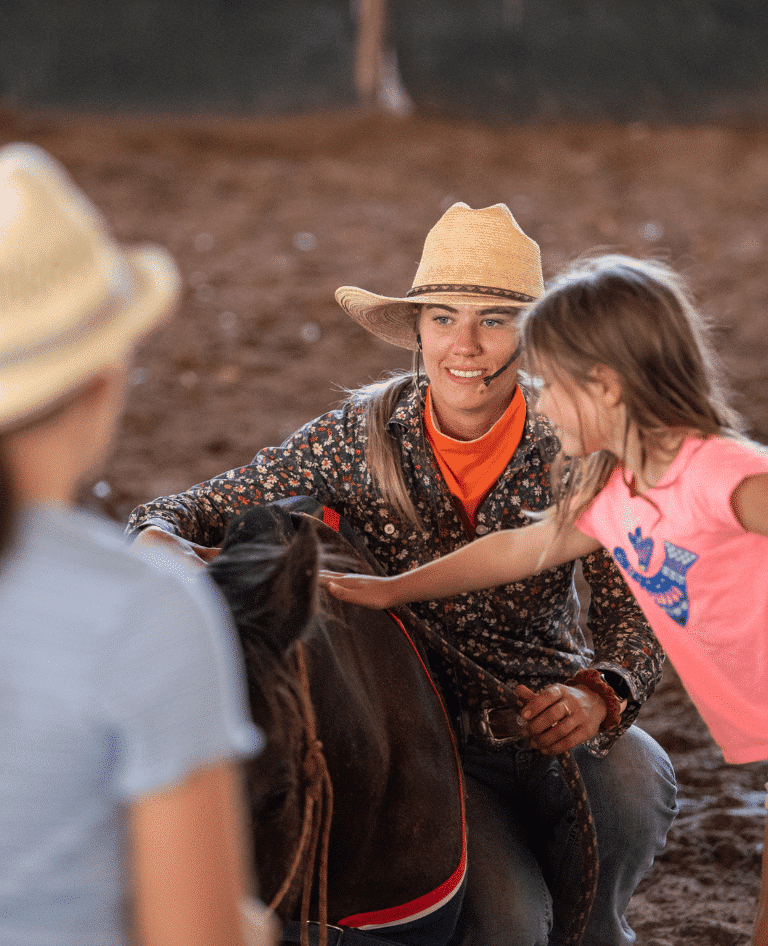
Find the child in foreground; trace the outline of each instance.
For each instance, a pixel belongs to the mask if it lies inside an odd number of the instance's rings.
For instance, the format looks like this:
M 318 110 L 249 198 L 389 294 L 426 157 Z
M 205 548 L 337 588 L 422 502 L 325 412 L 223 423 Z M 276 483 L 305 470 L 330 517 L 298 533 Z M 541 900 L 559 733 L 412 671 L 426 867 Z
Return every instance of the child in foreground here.
M 562 448 L 552 482 L 558 501 L 552 512 L 525 528 L 495 532 L 413 571 L 387 578 L 326 573 L 322 581 L 337 598 L 382 609 L 415 600 L 434 599 L 517 581 L 605 547 L 618 563 L 647 618 L 728 762 L 744 763 L 768 759 L 768 585 L 761 564 L 768 560 L 768 451 L 740 435 L 741 422 L 726 402 L 700 317 L 681 278 L 660 263 L 613 255 L 586 262 L 560 279 L 522 318 L 520 333 L 532 370 L 543 382 L 538 407 L 556 425 Z M 753 946 L 768 945 L 768 842 L 763 853 L 763 882 L 753 936 Z
M 275 923 L 253 898 L 238 759 L 253 754 L 261 740 L 248 715 L 237 644 L 223 605 L 203 576 L 162 552 L 133 555 L 114 526 L 74 507 L 80 481 L 101 465 L 118 423 L 128 384 L 131 352 L 153 326 L 172 311 L 180 288 L 176 266 L 160 247 L 118 247 L 95 209 L 52 158 L 35 146 L 20 144 L 0 149 L 0 636 L 3 652 L 0 680 L 0 945 L 14 946 L 273 946 Z

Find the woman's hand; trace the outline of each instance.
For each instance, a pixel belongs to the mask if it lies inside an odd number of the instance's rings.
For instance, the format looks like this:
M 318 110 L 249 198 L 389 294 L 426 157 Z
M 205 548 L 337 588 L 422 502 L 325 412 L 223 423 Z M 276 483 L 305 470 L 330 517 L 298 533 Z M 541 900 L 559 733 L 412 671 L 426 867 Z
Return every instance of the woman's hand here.
M 375 609 L 385 609 L 400 603 L 392 587 L 392 579 L 385 577 L 346 573 L 323 570 L 319 574 L 319 583 L 335 597 L 341 600 Z
M 210 548 L 195 544 L 177 535 L 168 532 L 158 527 L 149 526 L 140 531 L 134 541 L 133 545 L 150 549 L 154 546 L 161 545 L 167 549 L 192 561 L 196 566 L 203 567 L 220 553 L 220 548 Z
M 537 693 L 521 683 L 514 692 L 526 703 L 520 714 L 532 746 L 547 755 L 558 755 L 596 736 L 607 713 L 607 707 L 599 695 L 588 689 L 560 684 L 554 684 Z

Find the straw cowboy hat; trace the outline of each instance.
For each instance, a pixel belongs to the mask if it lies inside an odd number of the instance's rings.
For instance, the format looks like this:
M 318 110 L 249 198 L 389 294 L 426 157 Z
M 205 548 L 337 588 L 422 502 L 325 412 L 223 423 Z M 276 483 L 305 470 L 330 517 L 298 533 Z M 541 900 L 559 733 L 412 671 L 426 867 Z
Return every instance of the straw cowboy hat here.
M 507 206 L 500 203 L 484 209 L 473 209 L 461 201 L 451 206 L 428 233 L 412 287 L 405 297 L 395 298 L 375 294 L 356 287 L 344 286 L 337 290 L 336 299 L 345 311 L 363 327 L 392 345 L 417 350 L 414 303 L 431 304 L 524 307 L 535 301 L 544 292 L 539 246 L 523 233 Z
M 62 166 L 37 146 L 16 143 L 0 149 L 0 428 L 16 424 L 52 407 L 95 372 L 117 360 L 163 317 L 171 312 L 178 297 L 180 281 L 175 265 L 165 251 L 156 247 L 121 248 L 113 241 L 99 212 L 75 186 Z

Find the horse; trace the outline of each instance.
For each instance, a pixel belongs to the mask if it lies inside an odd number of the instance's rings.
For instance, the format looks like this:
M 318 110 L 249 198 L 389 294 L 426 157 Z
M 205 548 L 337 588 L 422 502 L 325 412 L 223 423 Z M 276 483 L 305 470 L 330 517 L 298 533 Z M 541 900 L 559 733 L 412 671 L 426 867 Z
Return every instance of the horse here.
M 318 584 L 319 567 L 375 571 L 362 541 L 337 514 L 305 496 L 256 507 L 229 525 L 221 553 L 207 566 L 230 606 L 242 647 L 252 716 L 267 738 L 264 752 L 245 766 L 256 869 L 262 898 L 274 908 L 283 925 L 284 944 L 451 946 L 458 922 L 457 937 L 471 934 L 472 910 L 459 921 L 467 879 L 467 820 L 473 820 L 474 862 L 493 902 L 510 895 L 495 879 L 504 874 L 493 835 L 473 812 L 487 811 L 478 797 L 479 785 L 464 781 L 454 735 L 443 701 L 429 671 L 423 641 L 474 676 L 485 673 L 435 635 L 407 609 L 387 612 L 369 610 L 329 596 Z M 582 833 L 585 897 L 572 921 L 568 944 L 581 943 L 598 877 L 593 828 L 577 768 L 567 755 L 561 766 L 573 796 Z M 494 679 L 474 681 L 503 701 L 514 697 L 510 691 Z
M 274 907 L 284 926 L 284 942 L 308 941 L 309 916 L 323 936 L 326 922 L 347 932 L 343 942 L 376 942 L 446 946 L 461 905 L 466 873 L 466 831 L 461 769 L 446 711 L 417 644 L 402 623 L 386 613 L 366 610 L 319 593 L 317 571 L 331 556 L 351 553 L 351 547 L 333 530 L 285 501 L 255 508 L 230 526 L 221 552 L 208 568 L 228 601 L 242 646 L 252 716 L 267 738 L 264 752 L 245 767 L 260 896 Z M 319 882 L 311 883 L 316 850 Z M 329 805 L 332 791 L 332 819 L 320 809 Z

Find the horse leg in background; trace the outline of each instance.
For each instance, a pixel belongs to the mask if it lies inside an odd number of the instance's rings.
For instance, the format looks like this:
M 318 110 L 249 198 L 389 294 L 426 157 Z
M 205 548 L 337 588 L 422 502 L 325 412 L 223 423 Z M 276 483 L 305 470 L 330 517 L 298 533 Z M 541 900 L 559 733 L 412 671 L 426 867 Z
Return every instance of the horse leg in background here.
M 461 914 L 449 946 L 546 946 L 552 922 L 552 901 L 537 861 L 524 840 L 524 827 L 510 812 L 508 800 L 490 787 L 467 774 L 465 769 L 465 787 L 468 824 L 468 865 L 467 884 Z

